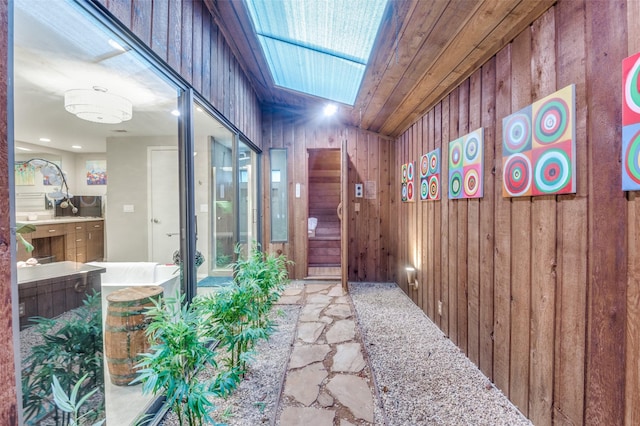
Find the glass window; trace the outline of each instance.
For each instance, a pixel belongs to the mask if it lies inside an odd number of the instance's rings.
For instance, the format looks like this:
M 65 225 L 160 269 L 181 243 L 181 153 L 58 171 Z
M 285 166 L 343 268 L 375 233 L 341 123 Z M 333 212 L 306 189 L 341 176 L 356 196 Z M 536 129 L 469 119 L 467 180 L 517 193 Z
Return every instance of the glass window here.
M 19 304 L 23 312 L 20 332 L 25 424 L 38 424 L 41 418 L 50 415 L 54 407 L 39 400 L 38 391 L 50 395 L 50 385 L 37 379 L 51 359 L 28 358 L 37 344 L 55 344 L 54 339 L 45 340 L 42 333 L 30 318 L 36 316 L 48 317 L 56 324 L 73 323 L 71 338 L 78 339 L 72 347 L 82 349 L 82 353 L 62 355 L 66 373 L 58 378 L 66 384 L 73 383 L 89 368 L 90 378 L 87 387 L 100 389 L 91 403 L 100 418 L 107 417 L 109 424 L 132 424 L 151 400 L 152 395 L 142 395 L 141 385 L 128 385 L 134 372 L 119 367 L 136 364 L 136 353 L 126 352 L 130 342 L 144 345 L 145 333 L 132 335 L 118 331 L 112 301 L 107 299 L 116 292 L 144 284 L 159 284 L 167 295 L 179 289 L 178 265 L 173 264 L 174 253 L 180 249 L 179 112 L 183 91 L 122 37 L 107 28 L 89 12 L 90 6 L 62 0 L 48 1 L 16 0 L 14 4 L 14 115 L 16 172 L 22 174 L 14 189 L 16 221 L 27 232 L 32 225 L 36 231 L 21 234 L 35 249 L 29 253 L 21 243 L 16 257 L 22 262 L 17 270 Z M 95 290 L 99 292 L 96 308 L 89 313 L 81 310 L 82 301 Z M 27 265 L 38 262 L 43 264 L 33 269 Z M 102 332 L 95 334 L 94 320 Z
M 287 153 L 286 149 L 270 149 L 270 183 L 271 217 L 271 242 L 284 242 L 288 241 L 288 210 L 287 187 Z

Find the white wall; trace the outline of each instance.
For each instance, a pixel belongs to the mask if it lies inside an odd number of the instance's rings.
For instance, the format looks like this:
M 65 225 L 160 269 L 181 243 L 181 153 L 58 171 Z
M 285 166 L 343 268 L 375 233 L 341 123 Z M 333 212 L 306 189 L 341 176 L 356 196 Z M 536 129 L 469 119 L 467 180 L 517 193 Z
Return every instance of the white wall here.
M 131 138 L 107 138 L 108 187 L 106 200 L 106 231 L 107 247 L 106 260 L 111 261 L 148 261 L 148 231 L 149 225 L 147 180 L 148 176 L 147 146 L 177 146 L 177 137 L 133 137 Z M 133 212 L 124 212 L 125 206 L 133 206 Z M 176 199 L 176 213 L 180 204 Z

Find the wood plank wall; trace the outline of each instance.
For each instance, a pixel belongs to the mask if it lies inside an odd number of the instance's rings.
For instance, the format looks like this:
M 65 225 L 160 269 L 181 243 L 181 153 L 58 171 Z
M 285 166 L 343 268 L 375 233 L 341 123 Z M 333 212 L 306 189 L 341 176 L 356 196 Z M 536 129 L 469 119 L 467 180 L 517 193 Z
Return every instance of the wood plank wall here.
M 263 204 L 264 208 L 263 225 L 263 241 L 270 251 L 282 253 L 295 262 L 290 272 L 291 278 L 300 279 L 307 275 L 307 247 L 308 181 L 307 153 L 309 149 L 340 149 L 342 140 L 346 139 L 349 159 L 349 199 L 347 204 L 349 221 L 349 279 L 353 281 L 396 281 L 395 270 L 390 266 L 396 263 L 392 248 L 396 245 L 389 219 L 396 206 L 396 194 L 391 189 L 391 165 L 395 163 L 393 141 L 375 134 L 358 129 L 319 121 L 312 117 L 302 117 L 294 112 L 276 109 L 265 109 L 262 113 L 262 137 L 264 153 L 263 170 Z M 289 243 L 270 243 L 269 174 L 270 167 L 268 148 L 287 148 L 289 200 Z M 377 188 L 376 199 L 355 198 L 354 184 L 374 181 Z M 298 182 L 301 188 L 301 198 L 295 198 L 295 186 Z M 360 203 L 360 212 L 355 211 L 355 202 Z
M 10 229 L 10 204 L 3 201 L 0 205 L 0 341 L 4 342 L 0 355 L 0 379 L 5 385 L 0 388 L 0 424 L 7 425 L 18 425 L 20 417 L 18 411 L 16 365 L 14 357 L 13 318 L 17 318 L 17 312 L 14 317 L 12 310 L 12 299 L 11 277 L 15 259 L 12 254 L 15 250 L 15 240 Z M 9 156 L 7 110 L 8 101 L 7 84 L 9 80 L 8 67 L 8 51 L 10 39 L 8 32 L 8 0 L 0 0 L 0 86 L 6 89 L 0 90 L 0 145 L 0 199 L 9 200 L 9 169 L 12 173 L 13 167 L 9 168 Z
M 251 84 L 232 52 L 222 33 L 202 0 L 181 1 L 169 0 L 97 0 L 144 43 L 188 82 L 226 118 L 256 145 L 260 146 L 260 136 L 261 111 L 259 102 Z
M 640 33 L 635 22 L 640 13 L 639 2 L 593 2 L 582 0 L 561 0 L 399 137 L 395 148 L 396 158 L 392 179 L 396 181 L 402 163 L 418 160 L 423 153 L 442 146 L 443 182 L 441 202 L 402 203 L 397 226 L 401 230 L 397 248 L 399 284 L 413 300 L 535 424 L 640 424 L 640 372 L 640 260 L 640 206 L 637 193 L 621 191 L 620 164 L 621 132 L 621 59 L 640 51 Z M 577 194 L 510 199 L 502 197 L 502 118 L 569 84 L 576 84 Z M 484 197 L 478 200 L 447 200 L 448 142 L 481 126 L 485 132 Z M 404 265 L 417 261 L 420 289 L 408 292 L 403 273 Z M 442 302 L 442 313 L 438 314 L 438 302 Z

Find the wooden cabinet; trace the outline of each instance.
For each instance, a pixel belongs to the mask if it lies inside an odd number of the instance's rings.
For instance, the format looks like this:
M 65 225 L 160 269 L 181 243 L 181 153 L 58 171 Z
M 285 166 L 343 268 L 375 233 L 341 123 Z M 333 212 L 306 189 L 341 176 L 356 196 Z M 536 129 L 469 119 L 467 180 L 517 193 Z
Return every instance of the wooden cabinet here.
M 83 263 L 93 261 L 101 261 L 104 257 L 104 221 L 80 221 L 72 222 L 36 225 L 36 232 L 33 232 L 22 236 L 34 246 L 34 250 L 30 255 L 20 243 L 16 259 L 23 261 L 30 257 L 41 259 L 41 263 L 64 261 L 71 261 Z
M 93 222 L 86 222 L 86 253 L 87 261 L 101 261 L 104 257 L 104 221 L 95 221 Z

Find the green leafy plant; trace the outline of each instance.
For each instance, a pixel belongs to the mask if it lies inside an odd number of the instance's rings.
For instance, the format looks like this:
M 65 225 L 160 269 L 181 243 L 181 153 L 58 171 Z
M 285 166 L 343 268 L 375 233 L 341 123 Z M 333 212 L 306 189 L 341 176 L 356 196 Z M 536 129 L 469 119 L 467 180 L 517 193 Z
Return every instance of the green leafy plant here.
M 191 304 L 186 305 L 183 296 L 158 301 L 147 313 L 150 322 L 146 332 L 152 344 L 150 352 L 142 355 L 137 378 L 134 382 L 143 382 L 143 392 L 165 393 L 168 403 L 176 414 L 180 424 L 197 425 L 213 421 L 211 413 L 215 408 L 207 397 L 214 396 L 227 396 L 236 389 L 244 374 L 256 342 L 269 337 L 275 327 L 267 315 L 287 282 L 287 260 L 282 256 L 273 256 L 260 253 L 257 246 L 252 255 L 240 259 L 234 265 L 234 285 L 223 288 L 218 292 L 196 297 Z M 211 379 L 203 382 L 198 375 L 205 368 L 216 368 L 216 375 Z M 222 368 L 216 364 L 213 343 L 221 350 Z M 240 254 L 240 246 L 236 247 L 236 253 Z
M 62 390 L 69 395 L 77 383 L 82 383 L 76 394 L 82 398 L 92 389 L 102 387 L 104 382 L 103 376 L 102 341 L 102 315 L 100 294 L 95 292 L 83 301 L 83 306 L 74 310 L 73 317 L 61 323 L 59 319 L 52 319 L 37 317 L 31 318 L 42 337 L 43 343 L 32 347 L 30 355 L 25 359 L 22 377 L 23 404 L 26 424 L 36 424 L 51 413 L 56 425 L 68 425 L 71 419 L 70 414 L 60 410 L 55 404 L 50 393 L 54 375 Z M 104 409 L 94 410 L 101 413 Z M 88 381 L 80 379 L 86 376 Z
M 30 253 L 34 250 L 34 246 L 30 243 L 25 240 L 22 234 L 28 233 L 35 232 L 36 228 L 35 225 L 20 223 L 16 223 L 16 235 L 17 239 L 25 248 L 28 253 Z
M 220 342 L 220 346 L 226 351 L 227 355 L 223 360 L 228 370 L 241 376 L 246 371 L 246 363 L 250 359 L 252 350 L 257 341 L 268 338 L 273 331 L 273 322 L 269 320 L 268 314 L 287 282 L 287 259 L 283 256 L 276 256 L 262 253 L 256 243 L 251 255 L 245 258 L 241 256 L 241 245 L 236 245 L 236 253 L 239 259 L 234 263 L 234 285 L 226 288 L 215 294 L 199 297 L 194 303 L 205 320 L 206 333 Z
M 73 387 L 70 395 L 67 394 L 62 387 L 58 379 L 55 375 L 52 378 L 52 392 L 54 401 L 57 407 L 62 411 L 69 414 L 71 417 L 69 423 L 70 426 L 79 426 L 84 419 L 89 417 L 94 411 L 88 411 L 81 415 L 80 413 L 81 409 L 85 402 L 98 391 L 98 389 L 94 389 L 83 396 L 78 401 L 79 392 L 81 391 L 83 382 L 87 379 L 88 374 L 85 374 Z M 93 426 L 101 426 L 105 421 L 104 419 L 93 424 Z
M 147 316 L 151 320 L 146 331 L 152 345 L 149 353 L 142 354 L 142 360 L 139 364 L 138 378 L 132 383 L 143 382 L 143 392 L 157 394 L 163 391 L 169 405 L 177 415 L 180 424 L 201 425 L 205 422 L 214 422 L 209 413 L 215 408 L 208 397 L 216 395 L 214 383 L 200 380 L 198 375 L 206 366 L 217 367 L 214 360 L 215 352 L 210 348 L 212 338 L 202 333 L 202 319 L 194 306 L 184 304 L 184 295 L 155 302 L 153 307 L 148 310 Z

